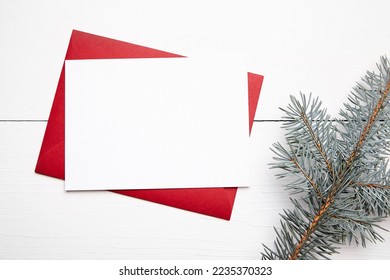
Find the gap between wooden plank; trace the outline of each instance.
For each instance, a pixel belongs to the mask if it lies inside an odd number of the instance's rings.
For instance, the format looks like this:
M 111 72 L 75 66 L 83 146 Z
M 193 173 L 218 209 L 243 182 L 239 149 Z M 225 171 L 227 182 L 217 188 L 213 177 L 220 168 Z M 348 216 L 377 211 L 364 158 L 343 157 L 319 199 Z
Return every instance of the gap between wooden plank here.
M 0 120 L 0 122 L 47 122 L 47 120 Z
M 5 120 L 0 120 L 0 122 L 46 122 L 49 120 L 42 120 L 38 119 L 34 120 L 23 120 L 7 119 L 3 119 Z M 254 120 L 254 122 L 290 122 L 290 120 L 272 119 L 268 119 L 270 120 Z M 342 121 L 345 122 L 348 120 L 328 120 L 332 122 L 338 121 Z M 386 121 L 384 120 L 377 120 L 381 122 Z M 317 121 L 323 121 L 321 120 L 314 120 Z M 365 121 L 367 120 L 362 120 Z

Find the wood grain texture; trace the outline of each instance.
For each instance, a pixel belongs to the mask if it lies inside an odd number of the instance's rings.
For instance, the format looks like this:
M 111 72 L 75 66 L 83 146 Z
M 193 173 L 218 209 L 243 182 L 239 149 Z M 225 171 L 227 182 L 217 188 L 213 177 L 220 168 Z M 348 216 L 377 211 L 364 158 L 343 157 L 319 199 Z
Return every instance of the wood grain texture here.
M 24 122 L 18 123 L 0 122 L 0 259 L 259 259 L 262 243 L 272 245 L 275 236 L 272 226 L 279 226 L 279 214 L 283 208 L 291 207 L 288 194 L 274 177 L 274 172 L 266 165 L 273 160 L 269 148 L 271 144 L 281 138 L 280 123 L 255 123 L 252 138 L 252 157 L 257 184 L 251 188 L 239 189 L 231 221 L 226 221 L 201 215 L 103 191 L 87 192 L 65 192 L 62 181 L 33 173 L 45 123 Z M 390 233 L 383 232 L 386 242 L 379 244 L 369 244 L 368 249 L 353 246 L 342 248 L 335 258 L 350 259 L 390 259 Z M 390 220 L 380 224 L 386 228 L 390 228 Z
M 225 221 L 103 191 L 66 193 L 62 181 L 35 174 L 34 168 L 72 28 L 188 56 L 222 54 L 245 54 L 248 58 L 248 70 L 265 76 L 256 118 L 260 120 L 280 120 L 281 112 L 276 108 L 287 105 L 289 95 L 312 92 L 321 98 L 331 114 L 336 116 L 349 91 L 367 70 L 373 70 L 380 55 L 389 54 L 390 37 L 389 0 L 354 1 L 353 5 L 347 1 L 261 1 L 257 0 L 231 1 L 222 0 L 210 1 L 149 0 L 145 1 L 117 0 L 114 5 L 107 1 L 89 1 L 81 0 L 55 1 L 43 0 L 29 1 L 22 0 L 0 2 L 0 259 L 259 259 L 262 243 L 271 246 L 275 236 L 272 226 L 279 226 L 279 214 L 283 208 L 291 207 L 289 196 L 267 165 L 273 160 L 269 148 L 273 142 L 283 140 L 283 133 L 278 122 L 256 122 L 252 132 L 252 158 L 256 185 L 246 189 L 239 189 L 231 221 Z M 382 232 L 386 242 L 379 244 L 368 244 L 367 248 L 343 245 L 335 259 L 390 259 L 390 233 Z M 390 220 L 385 220 L 381 225 L 390 230 Z

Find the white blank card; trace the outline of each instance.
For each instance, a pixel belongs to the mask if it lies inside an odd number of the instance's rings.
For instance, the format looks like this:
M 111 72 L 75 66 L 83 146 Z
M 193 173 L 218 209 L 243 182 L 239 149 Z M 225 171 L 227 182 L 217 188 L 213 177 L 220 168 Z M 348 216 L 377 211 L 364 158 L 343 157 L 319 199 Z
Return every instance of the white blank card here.
M 250 182 L 247 73 L 244 67 L 234 59 L 210 58 L 150 58 L 152 59 L 78 60 L 66 61 L 65 134 L 65 165 L 66 171 L 65 190 L 94 190 L 223 187 L 249 186 Z

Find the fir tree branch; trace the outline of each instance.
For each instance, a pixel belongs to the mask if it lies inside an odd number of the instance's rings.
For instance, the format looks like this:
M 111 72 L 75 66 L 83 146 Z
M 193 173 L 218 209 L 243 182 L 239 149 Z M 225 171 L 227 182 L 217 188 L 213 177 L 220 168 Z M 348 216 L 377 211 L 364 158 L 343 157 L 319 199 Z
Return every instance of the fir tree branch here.
M 275 243 L 276 252 L 265 246 L 264 259 L 308 259 L 325 258 L 336 251 L 332 244 L 344 243 L 346 238 L 365 245 L 366 240 L 372 242 L 384 240 L 376 231 L 379 227 L 375 224 L 390 213 L 390 171 L 385 157 L 390 153 L 390 103 L 390 62 L 383 56 L 378 67 L 380 73 L 368 72 L 362 80 L 366 86 L 359 84 L 348 98 L 352 105 L 345 104 L 346 111 L 341 110 L 340 114 L 345 120 L 337 121 L 338 127 L 333 125 L 318 99 L 312 100 L 310 96 L 308 101 L 301 93 L 302 103 L 292 96 L 291 103 L 285 111 L 290 122 L 283 125 L 288 132 L 285 137 L 291 150 L 287 151 L 280 144 L 275 145 L 278 163 L 273 164 L 275 168 L 280 168 L 287 172 L 277 175 L 281 178 L 299 173 L 304 177 L 286 185 L 287 189 L 293 189 L 295 193 L 307 192 L 300 201 L 292 199 L 294 210 L 285 210 L 281 220 L 282 229 L 275 229 L 277 236 Z M 312 123 L 313 118 L 316 122 Z
M 373 227 L 375 226 L 383 230 L 385 230 L 385 229 L 379 226 L 375 225 L 372 224 L 372 221 L 365 221 L 363 220 L 350 217 L 334 216 L 333 218 L 337 220 L 339 224 L 342 222 L 349 226 L 362 228 L 363 229 L 369 234 L 365 236 L 372 242 L 375 242 L 375 239 L 381 241 L 385 240 L 384 239 L 374 231 Z M 349 236 L 349 243 L 351 243 L 352 239 L 352 237 L 355 237 L 356 244 L 358 244 L 358 238 L 355 232 L 353 232 L 349 231 L 349 234 L 346 230 L 345 234 L 343 234 L 341 239 L 344 241 L 348 234 Z M 362 238 L 362 243 L 365 248 L 365 239 Z
M 289 260 L 293 260 L 297 259 L 299 255 L 302 248 L 307 241 L 309 237 L 315 230 L 319 222 L 327 211 L 332 205 L 340 185 L 336 183 L 332 187 L 326 200 L 325 204 L 323 204 L 303 235 L 301 237 L 293 252 L 289 258 Z M 378 115 L 383 108 L 383 106 L 385 99 L 389 93 L 390 87 L 390 79 L 386 85 L 386 89 L 377 103 L 373 112 L 369 119 L 369 120 L 363 131 L 355 148 L 351 154 L 346 162 L 346 169 L 349 169 L 352 163 L 358 155 L 359 152 L 363 145 L 365 140 L 373 125 L 377 119 Z

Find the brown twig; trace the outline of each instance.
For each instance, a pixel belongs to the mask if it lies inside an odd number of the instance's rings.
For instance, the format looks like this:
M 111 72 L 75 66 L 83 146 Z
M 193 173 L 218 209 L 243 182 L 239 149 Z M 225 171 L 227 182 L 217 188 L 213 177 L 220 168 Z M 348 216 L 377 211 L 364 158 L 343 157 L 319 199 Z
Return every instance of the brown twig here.
M 321 200 L 323 200 L 323 196 L 319 188 L 312 178 L 307 173 L 301 166 L 297 161 L 296 159 L 292 158 L 291 157 L 291 162 L 300 170 L 303 175 L 313 188 L 317 195 Z
M 289 258 L 289 260 L 294 260 L 298 259 L 300 253 L 305 243 L 313 232 L 315 231 L 317 227 L 320 220 L 325 212 L 326 212 L 333 202 L 333 200 L 329 197 L 328 197 L 326 202 L 325 203 L 321 205 L 320 209 L 317 214 L 309 225 L 305 233 L 305 234 L 302 235 L 300 240 L 296 246 L 294 251 Z
M 373 188 L 390 189 L 390 185 L 375 184 L 371 183 L 365 183 L 359 182 L 354 185 L 361 187 Z
M 356 147 L 355 147 L 347 161 L 347 166 L 349 166 L 353 161 L 356 157 L 362 146 L 368 134 L 375 122 L 379 113 L 383 106 L 385 100 L 389 93 L 390 89 L 390 81 L 387 85 L 385 90 L 382 95 L 373 111 L 373 112 L 369 120 L 360 136 L 359 140 L 357 143 Z
M 301 115 L 301 117 L 317 149 L 320 153 L 325 162 L 326 165 L 331 175 L 332 174 L 333 175 L 334 174 L 332 165 L 330 161 L 325 153 L 320 141 L 317 136 L 314 132 L 312 127 L 305 113 L 303 112 Z

